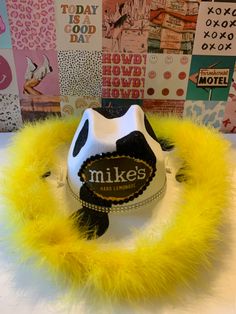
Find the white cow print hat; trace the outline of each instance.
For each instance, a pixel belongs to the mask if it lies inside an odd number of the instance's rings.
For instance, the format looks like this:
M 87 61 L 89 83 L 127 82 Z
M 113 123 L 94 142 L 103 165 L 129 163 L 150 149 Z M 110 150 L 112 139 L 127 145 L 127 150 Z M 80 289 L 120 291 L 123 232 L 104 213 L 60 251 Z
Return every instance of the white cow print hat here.
M 88 238 L 94 238 L 102 235 L 108 227 L 109 224 L 108 213 L 124 211 L 141 208 L 147 204 L 162 197 L 165 191 L 166 183 L 166 173 L 163 155 L 161 147 L 150 125 L 141 108 L 137 104 L 132 106 L 123 108 L 106 108 L 86 109 L 80 123 L 76 131 L 69 151 L 67 164 L 68 170 L 67 178 L 69 188 L 74 198 L 80 201 L 83 206 L 73 216 L 81 226 L 87 227 L 88 231 Z

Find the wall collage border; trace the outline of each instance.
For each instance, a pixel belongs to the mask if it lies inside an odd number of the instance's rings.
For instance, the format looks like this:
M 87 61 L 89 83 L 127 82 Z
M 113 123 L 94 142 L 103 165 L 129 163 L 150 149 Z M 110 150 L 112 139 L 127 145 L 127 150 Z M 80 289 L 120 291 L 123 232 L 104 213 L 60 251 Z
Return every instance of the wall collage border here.
M 51 115 L 65 115 L 77 114 L 87 107 L 127 105 L 136 103 L 142 106 L 144 110 L 164 114 L 174 113 L 182 117 L 190 116 L 204 123 L 212 125 L 223 132 L 236 133 L 236 1 L 164 0 L 54 0 L 0 0 L 0 132 L 17 130 L 26 121 L 36 120 Z

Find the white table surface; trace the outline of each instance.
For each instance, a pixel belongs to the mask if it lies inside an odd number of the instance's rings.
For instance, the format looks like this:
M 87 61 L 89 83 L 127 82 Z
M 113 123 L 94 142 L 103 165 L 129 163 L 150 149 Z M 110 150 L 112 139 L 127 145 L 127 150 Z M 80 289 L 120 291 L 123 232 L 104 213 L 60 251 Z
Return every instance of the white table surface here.
M 63 314 L 68 313 L 77 314 L 92 313 L 111 314 L 116 313 L 129 314 L 133 313 L 144 314 L 158 313 L 159 314 L 184 314 L 188 313 L 193 314 L 236 314 L 236 196 L 234 196 L 229 214 L 229 220 L 230 222 L 228 231 L 230 236 L 229 247 L 224 254 L 223 263 L 216 268 L 213 276 L 205 279 L 208 283 L 207 287 L 203 290 L 184 294 L 182 301 L 174 304 L 167 301 L 162 304 L 155 302 L 148 304 L 138 304 L 135 306 L 124 304 L 101 303 L 93 301 L 88 295 L 78 295 L 77 301 L 71 305 L 62 298 L 63 292 L 53 284 L 47 276 L 33 269 L 30 264 L 20 265 L 14 253 L 4 242 L 0 241 L 0 314 L 11 314 L 15 313 L 22 314 Z M 0 167 L 7 161 L 6 148 L 10 142 L 13 134 L 9 133 L 0 133 Z M 236 163 L 236 135 L 224 135 L 232 143 L 231 159 Z M 4 227 L 0 220 L 0 237 L 5 234 Z M 236 165 L 231 179 L 236 183 Z M 0 213 L 4 212 L 4 207 L 0 204 Z M 140 225 L 140 220 L 136 226 Z M 119 233 L 119 228 L 115 231 Z M 142 219 L 142 215 L 138 218 Z M 130 217 L 126 219 L 129 221 Z

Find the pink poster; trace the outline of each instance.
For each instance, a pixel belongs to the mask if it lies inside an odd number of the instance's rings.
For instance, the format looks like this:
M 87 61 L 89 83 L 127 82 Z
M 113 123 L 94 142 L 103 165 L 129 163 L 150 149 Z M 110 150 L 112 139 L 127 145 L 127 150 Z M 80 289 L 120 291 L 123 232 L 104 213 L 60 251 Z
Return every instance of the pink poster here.
M 17 80 L 16 77 L 16 71 L 15 67 L 13 54 L 11 49 L 0 49 L 0 94 L 11 94 L 15 95 L 18 94 Z
M 12 39 L 12 44 L 13 48 L 18 49 L 44 49 L 42 50 L 55 49 L 56 47 L 55 13 L 54 4 L 53 0 L 42 1 L 34 0 L 29 1 L 21 0 L 13 1 L 11 0 L 7 0 L 7 5 L 9 20 L 10 27 Z
M 57 58 L 57 53 L 52 50 L 47 51 L 19 50 L 14 50 L 14 57 L 15 61 L 18 84 L 20 95 L 21 97 L 27 95 L 33 96 L 48 95 L 60 95 L 59 88 L 59 80 Z

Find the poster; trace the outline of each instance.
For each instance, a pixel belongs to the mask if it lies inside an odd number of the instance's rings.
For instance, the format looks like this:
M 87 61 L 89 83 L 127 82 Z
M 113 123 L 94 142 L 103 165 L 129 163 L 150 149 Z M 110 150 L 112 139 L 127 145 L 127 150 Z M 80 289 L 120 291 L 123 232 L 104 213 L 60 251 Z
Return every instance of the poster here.
M 150 53 L 192 54 L 194 39 L 197 23 L 199 7 L 199 1 L 170 0 L 155 0 L 151 2 L 150 20 L 148 42 L 148 52 Z
M 60 82 L 60 91 L 61 95 L 65 96 L 69 95 L 70 96 L 88 96 L 101 97 L 102 89 L 102 53 L 98 51 L 83 51 L 85 50 L 77 51 L 72 50 L 68 51 L 59 51 L 58 54 L 59 76 Z
M 61 0 L 57 0 L 55 3 L 56 7 L 56 17 L 57 39 L 57 50 L 79 50 L 100 51 L 102 44 L 102 31 L 100 26 L 102 22 L 102 0 L 91 1 L 85 0 L 77 1 L 69 0 L 65 1 Z
M 18 130 L 22 125 L 22 119 L 20 107 L 19 99 L 17 95 L 7 94 L 8 95 L 0 94 L 0 132 L 10 132 Z
M 228 97 L 228 101 L 236 101 L 236 62 L 235 64 L 234 71 L 232 79 L 230 88 Z
M 197 28 L 195 43 L 193 53 L 197 55 L 216 55 L 227 56 L 236 55 L 236 3 L 231 3 L 211 2 L 207 2 L 201 3 Z
M 193 117 L 224 132 L 234 132 L 234 111 L 231 104 L 236 102 L 236 1 L 170 0 L 50 0 L 16 0 L 1 0 L 0 5 L 0 98 L 5 104 L 0 109 L 0 114 L 5 117 L 5 110 L 11 99 L 17 99 L 22 122 L 45 118 L 49 115 L 77 115 L 86 108 L 101 106 L 107 107 L 137 104 L 147 111 Z M 13 129 L 4 117 L 1 129 Z M 15 111 L 11 110 L 8 117 L 15 124 Z
M 16 74 L 16 70 L 14 60 L 13 53 L 11 49 L 0 49 L 0 94 L 18 94 L 18 90 Z
M 225 110 L 224 115 L 221 126 L 221 131 L 227 133 L 236 133 L 236 103 L 235 101 L 233 102 L 227 103 Z
M 175 99 L 185 99 L 188 83 L 188 77 L 191 61 L 191 56 L 175 54 L 152 54 L 148 54 L 146 71 L 145 84 L 145 99 L 166 99 L 170 100 Z
M 183 117 L 184 107 L 185 102 L 182 100 L 155 100 L 145 99 L 143 102 L 143 110 L 147 112 L 157 113 L 160 115 L 165 115 L 169 116 L 171 114 L 179 117 Z
M 10 0 L 6 0 L 8 13 L 11 32 L 12 45 L 14 49 L 29 49 L 33 50 L 40 49 L 45 50 L 56 49 L 56 37 L 55 16 L 55 12 L 54 1 L 47 1 L 29 0 L 31 1 L 20 0 L 14 1 Z
M 146 54 L 117 54 L 103 53 L 102 66 L 102 98 L 109 98 L 132 99 L 143 99 L 144 97 L 145 71 L 146 73 Z
M 11 38 L 10 29 L 9 25 L 8 18 L 7 10 L 5 1 L 0 1 L 0 49 L 3 48 L 10 48 L 12 47 L 11 42 Z
M 74 115 L 76 116 L 80 116 L 83 111 L 87 108 L 92 108 L 101 107 L 101 99 L 97 97 L 86 96 L 82 97 L 72 96 L 62 96 L 61 99 L 60 103 L 61 107 L 61 112 L 63 117 L 68 116 Z
M 103 2 L 103 20 L 102 27 L 103 33 L 102 44 L 104 52 L 115 53 L 115 52 L 124 53 L 147 53 L 147 40 L 149 29 L 150 0 L 138 1 L 140 0 L 129 0 L 125 1 L 117 0 L 107 0 Z
M 187 96 L 187 100 L 192 100 L 227 101 L 232 78 L 234 71 L 235 57 L 223 56 L 197 56 L 193 55 L 189 74 Z
M 184 117 L 188 117 L 200 123 L 213 125 L 212 126 L 217 129 L 220 129 L 222 123 L 223 117 L 224 119 L 225 108 L 227 105 L 227 103 L 222 101 L 218 102 L 219 101 L 186 101 L 184 107 L 184 111 L 183 115 Z
M 60 95 L 59 86 L 58 72 L 57 53 L 53 50 L 36 50 L 38 51 L 30 50 L 14 50 L 14 59 L 15 63 L 18 82 L 19 93 L 21 97 L 27 95 L 36 96 L 45 95 L 49 95 L 53 96 Z

